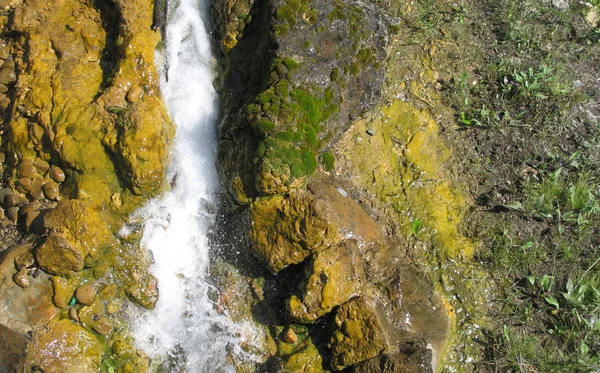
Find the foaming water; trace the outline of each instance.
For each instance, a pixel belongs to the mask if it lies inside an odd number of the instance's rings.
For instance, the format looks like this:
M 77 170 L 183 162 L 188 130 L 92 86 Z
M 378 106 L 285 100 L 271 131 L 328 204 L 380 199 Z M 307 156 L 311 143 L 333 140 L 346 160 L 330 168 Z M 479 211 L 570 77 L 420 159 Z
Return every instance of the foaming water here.
M 152 271 L 158 280 L 159 298 L 155 310 L 143 312 L 133 317 L 133 332 L 137 345 L 153 358 L 154 366 L 170 372 L 226 372 L 234 370 L 227 363 L 227 350 L 239 351 L 240 339 L 244 326 L 234 324 L 224 315 L 216 314 L 208 297 L 209 286 L 206 281 L 209 263 L 209 244 L 207 236 L 215 220 L 214 210 L 219 189 L 218 175 L 215 167 L 217 142 L 216 134 L 217 96 L 212 84 L 211 53 L 210 38 L 203 19 L 207 13 L 207 4 L 194 0 L 172 0 L 169 5 L 169 12 L 166 30 L 165 50 L 161 56 L 166 62 L 161 74 L 161 90 L 170 115 L 177 127 L 169 175 L 173 181 L 172 190 L 155 200 L 135 214 L 144 221 L 142 246 L 151 252 L 154 260 Z

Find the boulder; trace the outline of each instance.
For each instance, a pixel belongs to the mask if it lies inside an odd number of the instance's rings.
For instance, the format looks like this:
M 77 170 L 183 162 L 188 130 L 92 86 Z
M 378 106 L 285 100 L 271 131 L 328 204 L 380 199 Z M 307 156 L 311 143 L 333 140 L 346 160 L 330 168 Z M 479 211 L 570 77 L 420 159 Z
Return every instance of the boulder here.
M 337 245 L 333 246 L 314 255 L 304 268 L 304 272 L 306 276 L 305 282 L 301 285 L 300 296 L 293 295 L 288 302 L 290 315 L 299 322 L 306 323 L 311 323 L 323 315 L 330 312 L 333 308 L 340 305 L 361 294 L 361 290 L 365 277 L 363 261 L 356 240 L 346 240 Z
M 250 205 L 250 233 L 256 253 L 266 262 L 271 271 L 277 272 L 291 264 L 296 264 L 302 262 L 310 255 L 337 243 L 339 239 L 336 225 L 327 219 L 324 208 L 319 202 L 303 191 L 295 191 L 286 196 L 275 196 L 258 199 Z
M 306 327 L 301 325 L 293 325 L 286 330 L 281 329 L 281 335 L 278 341 L 278 346 L 279 356 L 281 360 L 281 367 L 283 372 L 312 373 L 323 373 L 327 371 L 323 369 L 323 360 Z M 296 337 L 294 341 L 287 341 L 285 336 L 291 329 Z
M 334 370 L 342 370 L 348 367 L 374 357 L 378 355 L 388 348 L 388 343 L 381 324 L 382 319 L 377 310 L 373 299 L 368 299 L 364 297 L 360 297 L 340 306 L 337 310 L 335 316 L 334 331 L 330 339 L 328 344 L 331 351 L 331 365 Z
M 27 339 L 22 335 L 0 324 L 0 372 L 19 372 L 25 359 L 27 344 Z
M 35 367 L 45 373 L 98 373 L 104 351 L 101 343 L 93 334 L 77 324 L 67 319 L 62 320 L 53 321 L 46 327 L 36 330 L 33 335 L 33 340 L 29 345 L 26 358 L 25 371 L 32 371 Z

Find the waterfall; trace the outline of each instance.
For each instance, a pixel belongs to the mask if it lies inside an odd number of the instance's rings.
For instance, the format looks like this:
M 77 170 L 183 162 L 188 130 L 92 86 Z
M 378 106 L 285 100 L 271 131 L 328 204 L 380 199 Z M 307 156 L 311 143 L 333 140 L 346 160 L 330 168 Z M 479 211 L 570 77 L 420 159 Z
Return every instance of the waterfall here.
M 208 297 L 209 242 L 207 237 L 216 218 L 214 212 L 219 186 L 216 164 L 217 137 L 216 131 L 218 97 L 212 84 L 212 62 L 210 37 L 206 26 L 207 4 L 198 0 L 172 0 L 169 5 L 165 39 L 165 48 L 158 57 L 164 60 L 161 75 L 161 90 L 169 113 L 177 127 L 168 177 L 172 179 L 172 189 L 164 195 L 152 201 L 135 215 L 144 221 L 142 246 L 150 251 L 154 261 L 151 272 L 158 278 L 159 298 L 155 310 L 141 312 L 133 317 L 133 334 L 139 347 L 151 357 L 156 370 L 171 372 L 228 372 L 234 370 L 227 362 L 227 350 L 240 352 L 241 325 L 232 323 L 227 317 L 216 313 Z

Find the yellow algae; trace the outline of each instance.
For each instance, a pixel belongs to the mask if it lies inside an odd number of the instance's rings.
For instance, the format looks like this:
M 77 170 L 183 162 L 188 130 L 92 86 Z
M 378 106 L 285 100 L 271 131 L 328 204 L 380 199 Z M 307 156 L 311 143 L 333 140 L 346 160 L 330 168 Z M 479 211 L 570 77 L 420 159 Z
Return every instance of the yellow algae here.
M 383 108 L 379 116 L 356 122 L 340 143 L 340 152 L 346 156 L 348 165 L 355 170 L 361 184 L 393 210 L 403 228 L 403 232 L 407 235 L 411 233 L 411 222 L 415 219 L 421 220 L 423 225 L 434 237 L 444 257 L 470 259 L 474 253 L 474 245 L 460 233 L 460 223 L 467 205 L 466 198 L 459 185 L 444 167 L 450 160 L 450 152 L 440 134 L 441 128 L 426 110 L 417 108 L 409 103 L 398 100 Z M 381 155 L 377 157 L 364 156 L 376 151 Z M 374 130 L 374 137 L 366 134 L 366 129 Z

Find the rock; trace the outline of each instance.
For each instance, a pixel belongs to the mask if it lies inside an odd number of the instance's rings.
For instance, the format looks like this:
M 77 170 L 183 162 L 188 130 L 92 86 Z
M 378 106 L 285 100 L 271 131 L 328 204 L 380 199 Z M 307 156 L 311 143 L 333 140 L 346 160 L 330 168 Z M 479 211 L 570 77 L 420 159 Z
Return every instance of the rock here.
M 134 103 L 138 102 L 141 98 L 144 92 L 142 88 L 138 85 L 133 85 L 129 90 L 126 96 L 126 98 L 130 103 Z
M 28 348 L 25 367 L 27 372 L 32 371 L 34 367 L 46 373 L 95 373 L 99 371 L 103 350 L 102 345 L 92 333 L 69 320 L 57 320 L 51 322 L 48 327 L 39 329 L 34 332 L 33 339 Z
M 74 307 L 71 307 L 68 312 L 69 318 L 75 322 L 79 323 L 79 317 L 77 311 L 78 310 Z
M 357 243 L 353 240 L 348 240 L 316 254 L 304 267 L 306 278 L 302 283 L 299 296 L 293 295 L 289 301 L 289 313 L 293 318 L 302 323 L 312 323 L 318 318 L 329 312 L 335 307 L 340 305 L 361 294 L 361 288 L 365 280 L 364 265 Z
M 20 211 L 20 214 L 23 215 L 29 212 L 31 212 L 39 210 L 41 206 L 41 203 L 38 201 L 33 201 L 22 207 Z
M 29 284 L 28 271 L 25 269 L 19 270 L 21 271 L 16 272 L 14 276 L 13 277 L 14 282 L 18 285 L 23 288 L 25 288 L 29 287 L 30 283 Z
M 277 272 L 291 264 L 300 263 L 310 255 L 334 244 L 339 240 L 337 233 L 337 226 L 329 222 L 324 213 L 323 207 L 309 195 L 302 191 L 291 192 L 288 196 L 276 196 L 258 199 L 250 205 L 250 216 L 251 224 L 250 233 L 256 252 L 267 264 L 273 272 Z
M 49 175 L 51 179 L 58 183 L 62 183 L 65 179 L 65 175 L 62 169 L 58 167 L 54 166 L 51 166 L 49 171 Z
M 559 9 L 565 9 L 569 8 L 569 1 L 567 0 L 553 0 L 551 1 L 553 6 Z
M 37 170 L 41 175 L 45 175 L 47 171 L 48 171 L 50 167 L 49 163 L 44 160 L 43 160 L 40 158 L 36 158 L 33 164 Z
M 301 325 L 295 325 L 288 330 L 293 330 L 296 337 L 296 342 L 292 343 L 285 342 L 283 339 L 278 343 L 278 353 L 282 363 L 282 372 L 320 373 L 327 372 L 323 368 L 323 361 L 320 353 L 313 341 L 306 327 Z
M 32 253 L 29 251 L 27 251 L 22 254 L 15 257 L 14 263 L 17 270 L 27 269 L 35 264 L 35 260 Z
M 32 181 L 32 186 L 29 195 L 36 200 L 40 200 L 44 198 L 44 194 L 43 190 L 44 180 L 40 175 L 35 175 Z
M 110 333 L 113 329 L 113 327 L 107 317 L 100 317 L 93 327 L 93 330 L 98 333 L 102 335 L 106 335 Z
M 15 67 L 15 65 L 14 60 L 11 55 L 8 55 L 1 67 L 2 69 L 6 68 L 10 69 L 14 69 Z
M 94 287 L 91 285 L 83 285 L 78 287 L 75 293 L 75 297 L 78 302 L 84 305 L 89 305 L 93 303 L 95 299 L 96 292 Z
M 69 276 L 84 269 L 84 262 L 87 253 L 85 249 L 79 245 L 71 241 L 59 233 L 52 232 L 46 239 L 36 250 L 36 259 L 42 269 L 51 274 L 62 276 Z
M 0 208 L 0 221 L 4 220 L 5 218 L 5 214 L 4 209 Z
M 10 56 L 10 48 L 3 40 L 1 41 L 0 42 L 0 59 L 5 60 Z
M 37 172 L 37 170 L 33 163 L 35 162 L 31 159 L 23 159 L 20 163 L 18 169 L 18 175 L 21 179 L 22 178 L 32 179 Z
M 9 208 L 6 211 L 6 217 L 14 224 L 16 224 L 18 220 L 19 212 L 20 207 L 14 206 Z
M 36 328 L 45 325 L 57 314 L 58 310 L 52 303 L 52 287 L 47 275 L 42 272 L 38 278 L 28 277 L 29 287 L 25 290 L 13 281 L 13 277 L 15 274 L 15 259 L 21 258 L 32 250 L 32 244 L 27 244 L 14 247 L 8 251 L 0 261 L 0 325 L 7 327 L 18 333 L 24 335 Z M 24 267 L 21 271 L 27 271 Z
M 27 339 L 22 335 L 0 324 L 0 372 L 21 372 L 25 358 L 27 346 Z
M 331 365 L 334 370 L 340 370 L 376 356 L 386 349 L 388 346 L 380 324 L 380 318 L 377 313 L 377 309 L 373 306 L 374 300 L 367 301 L 364 297 L 360 297 L 342 305 L 337 309 L 335 317 L 335 329 L 329 341 L 328 345 L 331 350 Z
M 10 193 L 4 197 L 4 201 L 3 201 L 5 209 L 6 208 L 8 208 L 16 206 L 17 202 L 17 198 L 14 194 Z
M 52 276 L 50 279 L 52 283 L 53 287 L 53 302 L 58 308 L 65 309 L 69 307 L 74 296 L 75 291 L 81 279 L 81 275 L 78 273 L 68 278 L 57 276 Z
M 60 233 L 65 238 L 77 247 L 78 251 L 92 262 L 107 248 L 115 243 L 115 239 L 106 222 L 103 214 L 98 208 L 88 202 L 81 200 L 63 200 L 58 203 L 56 207 L 44 215 L 44 225 L 48 231 Z
M 16 79 L 16 74 L 13 68 L 3 68 L 1 69 L 0 70 L 0 83 L 6 85 L 12 84 Z
M 4 153 L 0 153 L 0 164 L 4 164 L 4 163 L 6 159 L 6 157 Z M 1 91 L 1 87 L 2 87 L 0 84 L 0 93 Z
M 283 334 L 282 336 L 282 340 L 286 343 L 291 344 L 296 343 L 298 340 L 298 338 L 295 332 L 292 328 L 288 328 Z
M 400 372 L 423 373 L 432 373 L 433 371 L 431 362 L 432 356 L 431 350 L 423 346 L 411 346 L 405 347 L 400 351 L 392 354 L 384 354 L 360 363 L 350 368 L 349 373 L 393 373 Z
M 32 184 L 32 180 L 28 178 L 20 178 L 15 182 L 15 186 L 17 190 L 18 191 L 25 194 L 29 192 L 31 190 Z
M 3 84 L 0 83 L 0 93 L 5 94 L 8 90 L 7 86 Z
M 57 200 L 59 196 L 59 187 L 57 183 L 53 181 L 50 181 L 46 183 L 41 187 L 46 198 L 52 200 Z

